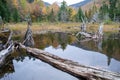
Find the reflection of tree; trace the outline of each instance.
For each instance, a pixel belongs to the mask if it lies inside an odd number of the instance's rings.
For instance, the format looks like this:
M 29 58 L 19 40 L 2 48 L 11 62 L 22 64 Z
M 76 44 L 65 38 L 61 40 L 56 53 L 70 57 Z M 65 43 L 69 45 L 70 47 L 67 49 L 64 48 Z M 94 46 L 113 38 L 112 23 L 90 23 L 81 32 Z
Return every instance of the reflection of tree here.
M 106 39 L 108 40 L 103 40 L 103 48 L 105 52 L 108 57 L 108 65 L 110 65 L 110 62 L 112 57 L 116 57 L 117 58 L 118 57 L 120 61 L 120 57 L 116 55 L 119 55 L 120 49 L 119 51 L 120 45 L 120 40 L 118 39 Z
M 59 34 L 58 40 L 60 41 L 58 41 L 61 46 L 62 49 L 64 50 L 66 47 L 68 42 L 66 41 L 68 41 L 68 37 L 67 34 L 63 33 Z
M 97 51 L 102 53 L 106 55 L 107 55 L 108 59 L 108 65 L 110 65 L 111 58 L 113 58 L 120 61 L 120 48 L 119 50 L 120 46 L 120 39 L 115 39 L 110 37 L 110 38 L 105 39 L 96 41 L 92 40 L 82 42 L 75 44 L 77 46 L 84 49 L 89 50 Z
M 98 42 L 98 50 L 101 51 L 102 51 L 102 39 L 99 39 Z
M 15 52 L 13 53 L 9 56 L 7 58 L 5 62 L 7 62 L 1 67 L 0 68 L 0 78 L 4 77 L 5 74 L 7 73 L 7 74 L 15 72 L 13 62 L 13 60 L 17 60 L 15 61 L 20 62 L 18 61 L 23 62 L 26 56 L 27 57 L 30 59 L 36 60 L 34 59 L 36 58 L 34 58 L 30 55 L 28 55 L 26 51 L 22 49 L 21 49 L 17 51 L 13 51 Z
M 13 62 L 10 58 L 9 61 L 7 59 L 5 66 L 4 64 L 1 68 L 0 66 L 0 77 L 1 79 L 4 75 L 5 76 L 6 73 L 11 73 L 15 72 L 14 69 Z
M 60 45 L 62 46 L 60 47 L 64 50 L 69 42 L 70 45 L 73 41 L 74 42 L 75 39 L 71 36 L 64 33 L 49 33 L 47 34 L 34 35 L 35 45 L 35 47 L 42 49 L 44 49 L 46 47 L 51 45 L 55 48 L 56 48 Z M 10 55 L 8 59 L 9 63 L 6 64 L 8 65 L 6 65 L 2 68 L 0 68 L 0 78 L 1 78 L 7 73 L 13 73 L 14 72 L 14 68 L 12 60 L 14 59 L 15 60 L 18 62 L 23 62 L 26 56 L 27 57 L 30 59 L 36 60 L 34 59 L 36 58 L 34 58 L 30 55 L 28 55 L 26 51 L 22 49 L 18 49 L 17 51 L 14 51 L 14 53 Z M 14 39 L 16 40 L 19 39 L 17 35 Z
M 62 43 L 61 46 L 62 49 L 65 50 L 67 45 L 66 43 Z
M 56 33 L 50 33 L 46 34 L 34 35 L 34 37 L 35 43 L 37 48 L 43 49 L 49 46 L 53 46 L 54 48 L 58 48 L 59 44 L 63 50 L 64 49 L 65 49 L 67 45 L 67 44 L 71 44 L 74 40 L 75 41 L 74 37 L 65 33 L 61 33 L 60 32 Z

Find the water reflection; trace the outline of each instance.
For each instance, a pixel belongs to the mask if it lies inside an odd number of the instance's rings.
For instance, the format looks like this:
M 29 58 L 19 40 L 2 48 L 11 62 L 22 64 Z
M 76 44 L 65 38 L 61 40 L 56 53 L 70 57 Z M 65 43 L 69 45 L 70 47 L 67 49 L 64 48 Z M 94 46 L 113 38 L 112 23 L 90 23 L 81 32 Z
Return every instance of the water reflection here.
M 58 48 L 62 48 L 64 51 L 68 43 L 69 44 L 70 44 L 74 42 L 75 41 L 75 37 L 74 37 L 70 35 L 68 35 L 64 33 L 58 33 L 60 32 L 56 33 L 50 33 L 46 34 L 34 35 L 34 37 L 37 49 L 38 48 L 43 49 L 47 47 L 52 45 L 54 49 L 55 47 L 57 49 Z
M 68 74 L 58 70 L 45 63 L 40 61 L 41 60 L 36 59 L 31 56 L 27 54 L 26 53 L 24 50 L 19 50 L 23 52 L 17 53 L 19 52 L 15 52 L 10 56 L 9 56 L 7 61 L 6 61 L 7 63 L 1 68 L 0 69 L 0 80 L 40 80 L 38 79 L 45 80 L 64 80 L 62 79 L 71 80 L 78 80 L 78 79 Z
M 65 34 L 67 33 L 63 33 L 57 32 L 59 33 L 52 33 L 42 34 L 34 35 L 34 39 L 36 44 L 35 47 L 42 49 L 44 49 L 51 46 L 54 47 L 51 49 L 57 49 L 55 50 L 60 49 L 64 50 L 68 47 L 66 46 L 69 45 L 75 46 L 79 48 L 81 48 L 85 50 L 100 52 L 100 54 L 105 54 L 107 57 L 107 64 L 109 67 L 112 58 L 116 60 L 120 61 L 120 41 L 119 37 L 118 39 L 111 38 L 111 34 L 107 39 L 91 40 L 92 39 L 88 40 L 84 40 L 80 42 L 76 41 L 76 37 L 71 35 Z
M 38 39 L 36 39 L 36 37 L 35 36 L 35 40 L 37 40 L 37 45 L 36 46 L 40 47 L 38 48 L 43 47 L 41 48 L 49 52 L 54 53 L 59 56 L 64 57 L 62 58 L 67 58 L 75 60 L 76 56 L 83 57 L 81 56 L 87 56 L 87 57 L 86 57 L 83 59 L 82 60 L 80 59 L 79 59 L 75 61 L 80 62 L 80 61 L 81 60 L 82 65 L 83 64 L 88 65 L 97 66 L 101 66 L 101 68 L 106 68 L 110 70 L 120 72 L 120 68 L 119 70 L 115 69 L 116 66 L 120 66 L 120 40 L 118 39 L 110 39 L 109 37 L 105 39 L 93 40 L 84 41 L 80 42 L 76 41 L 75 36 L 68 35 L 64 33 L 57 33 L 51 34 L 53 33 L 49 34 L 51 33 L 43 35 L 39 35 L 39 39 L 37 36 Z M 93 58 L 96 57 L 96 61 L 92 60 L 92 58 L 95 59 Z M 76 51 L 76 48 L 80 49 L 78 50 L 80 51 Z M 75 56 L 74 57 L 74 58 L 70 58 L 71 56 Z M 89 61 L 85 63 L 85 62 L 83 61 L 87 61 L 88 59 Z M 89 58 L 91 56 L 93 56 L 94 56 L 95 57 Z M 82 53 L 85 53 L 85 55 L 82 55 Z M 65 52 L 68 50 L 69 50 L 69 52 Z M 84 51 L 80 50 L 83 49 L 84 49 Z M 70 54 L 72 55 L 68 55 L 68 53 Z M 72 48 L 68 47 L 71 46 Z M 91 61 L 89 64 L 90 59 Z M 73 52 L 73 53 L 70 52 L 74 51 Z M 74 53 L 79 53 L 77 54 L 76 54 Z M 81 55 L 77 55 L 79 54 L 80 54 Z M 114 62 L 114 67 L 113 65 Z M 101 58 L 100 56 L 101 54 Z M 39 41 L 41 42 L 38 42 Z M 62 54 L 63 53 L 65 54 Z M 63 55 L 60 55 L 61 54 Z M 88 56 L 87 55 L 90 55 Z M 104 60 L 101 60 L 102 59 Z
M 61 57 L 73 60 L 74 61 L 78 62 L 81 64 L 90 65 L 88 66 L 93 66 L 110 70 L 117 72 L 120 72 L 120 40 L 118 39 L 111 39 L 109 38 L 101 40 L 96 40 L 98 41 L 91 40 L 80 42 L 76 41 L 76 37 L 68 34 L 62 33 L 47 33 L 49 34 L 44 34 L 34 35 L 35 45 L 35 47 L 39 48 L 52 53 Z M 42 62 L 39 60 L 34 58 L 26 53 L 27 52 L 23 50 L 19 50 L 19 52 L 17 51 L 16 53 L 16 51 L 10 56 L 9 57 L 6 64 L 3 68 L 0 68 L 0 80 L 6 80 L 7 78 L 11 78 L 8 80 L 39 80 L 37 79 L 46 80 L 64 80 L 62 79 L 71 80 L 77 80 L 77 79 L 67 74 L 52 67 L 47 64 Z M 21 36 L 17 36 L 12 39 L 18 40 L 16 39 L 20 40 L 21 38 Z M 42 74 L 45 73 L 46 75 Z M 34 74 L 35 73 L 37 74 Z M 27 76 L 24 76 L 25 75 Z

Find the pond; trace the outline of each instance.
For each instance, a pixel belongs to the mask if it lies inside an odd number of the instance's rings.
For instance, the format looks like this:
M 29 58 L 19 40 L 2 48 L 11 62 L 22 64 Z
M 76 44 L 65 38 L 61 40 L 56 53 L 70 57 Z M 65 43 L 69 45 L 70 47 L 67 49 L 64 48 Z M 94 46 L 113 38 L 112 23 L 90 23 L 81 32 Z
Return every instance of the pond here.
M 97 41 L 94 40 L 84 41 L 79 42 L 76 38 L 76 37 L 69 34 L 58 32 L 60 33 L 54 33 L 40 34 L 34 35 L 35 45 L 36 43 L 35 47 L 59 56 L 60 57 L 67 59 L 74 60 L 72 61 L 78 62 L 85 65 L 96 67 L 103 69 L 106 69 L 111 71 L 118 72 L 120 73 L 120 39 L 111 39 L 109 38 Z M 7 64 L 2 68 L 0 70 L 0 80 L 40 80 L 38 79 L 45 80 L 78 80 L 78 79 L 66 73 L 52 67 L 46 63 L 43 62 L 25 53 L 27 52 L 23 50 L 19 51 L 21 52 L 16 52 L 16 51 L 11 55 L 8 58 Z M 21 36 L 17 36 L 13 38 L 16 40 L 21 40 L 22 38 Z

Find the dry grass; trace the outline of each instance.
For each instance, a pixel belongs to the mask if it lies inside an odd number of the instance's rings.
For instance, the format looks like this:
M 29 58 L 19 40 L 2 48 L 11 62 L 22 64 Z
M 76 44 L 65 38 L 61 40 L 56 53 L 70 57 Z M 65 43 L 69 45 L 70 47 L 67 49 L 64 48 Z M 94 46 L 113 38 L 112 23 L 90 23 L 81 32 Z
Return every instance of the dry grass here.
M 41 23 L 33 23 L 31 29 L 32 27 L 32 31 L 35 32 L 37 32 L 45 30 L 49 30 L 62 31 L 70 31 L 68 32 L 79 31 L 80 29 L 80 23 L 73 22 L 63 23 L 58 22 L 60 23 L 53 23 L 43 22 Z M 6 24 L 7 27 L 14 31 L 18 31 L 25 32 L 27 28 L 27 23 L 19 23 L 15 24 Z M 117 30 L 120 25 L 120 24 L 117 24 L 113 23 L 115 24 L 105 25 L 104 26 L 104 32 L 116 32 L 119 30 Z M 96 32 L 98 29 L 99 24 L 87 24 L 87 31 L 92 32 Z

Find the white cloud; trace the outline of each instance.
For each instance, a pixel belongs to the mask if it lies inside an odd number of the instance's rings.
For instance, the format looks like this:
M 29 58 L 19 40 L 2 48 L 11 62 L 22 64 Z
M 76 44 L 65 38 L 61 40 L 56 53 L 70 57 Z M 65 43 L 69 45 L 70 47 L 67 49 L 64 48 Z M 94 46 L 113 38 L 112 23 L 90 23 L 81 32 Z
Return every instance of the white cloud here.
M 64 0 L 65 1 L 67 2 L 67 5 L 69 5 L 77 3 L 82 1 L 84 0 Z M 55 2 L 61 3 L 63 0 L 61 0 L 42 0 L 51 4 Z

